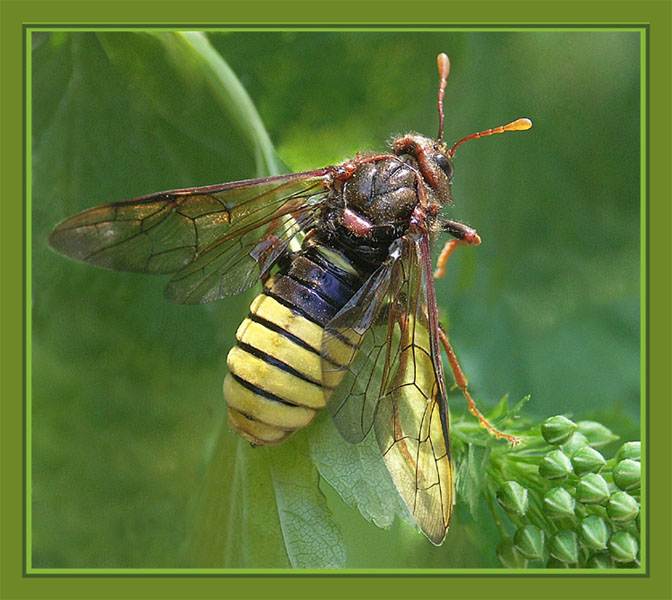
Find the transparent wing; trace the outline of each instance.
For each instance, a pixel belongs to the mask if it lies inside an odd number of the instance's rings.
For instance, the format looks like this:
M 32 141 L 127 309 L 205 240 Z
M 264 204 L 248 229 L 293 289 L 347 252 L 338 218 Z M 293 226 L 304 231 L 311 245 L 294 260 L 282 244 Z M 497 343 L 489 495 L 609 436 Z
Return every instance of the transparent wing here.
M 322 340 L 322 365 L 323 385 L 328 408 L 339 432 L 350 443 L 359 443 L 364 439 L 372 427 L 378 403 L 381 396 L 390 354 L 395 343 L 400 340 L 390 339 L 388 313 L 390 301 L 402 283 L 398 276 L 400 245 L 396 245 L 388 259 L 370 277 L 355 295 L 325 327 Z
M 322 347 L 323 361 L 323 381 L 329 409 L 340 433 L 350 442 L 360 442 L 374 425 L 377 440 L 392 479 L 420 528 L 434 544 L 440 544 L 445 538 L 453 503 L 453 479 L 448 436 L 448 413 L 438 340 L 436 310 L 427 237 L 415 239 L 408 237 L 395 248 L 388 259 L 369 279 L 356 295 L 325 328 Z
M 391 307 L 389 321 L 395 343 L 375 420 L 376 437 L 387 466 L 396 486 L 423 533 L 435 544 L 442 544 L 446 534 L 453 505 L 453 475 L 449 438 L 449 415 L 439 347 L 437 314 L 428 244 L 425 237 L 408 243 L 402 264 L 404 268 L 404 282 Z
M 314 220 L 317 207 L 314 194 L 303 197 L 296 197 L 283 205 L 284 210 L 279 212 L 270 222 L 262 222 L 252 228 L 237 227 L 212 244 L 185 267 L 178 271 L 168 284 L 165 291 L 166 297 L 174 302 L 185 303 L 201 303 L 213 301 L 228 295 L 240 293 L 255 284 L 273 265 L 284 252 L 295 235 L 309 227 Z
M 67 256 L 109 269 L 149 273 L 177 273 L 166 288 L 166 295 L 174 301 L 192 303 L 206 302 L 245 290 L 255 283 L 285 250 L 289 242 L 301 229 L 309 224 L 326 192 L 329 178 L 325 169 L 309 172 L 236 182 L 219 185 L 163 192 L 132 200 L 104 205 L 84 211 L 60 223 L 52 232 L 49 239 L 51 246 Z

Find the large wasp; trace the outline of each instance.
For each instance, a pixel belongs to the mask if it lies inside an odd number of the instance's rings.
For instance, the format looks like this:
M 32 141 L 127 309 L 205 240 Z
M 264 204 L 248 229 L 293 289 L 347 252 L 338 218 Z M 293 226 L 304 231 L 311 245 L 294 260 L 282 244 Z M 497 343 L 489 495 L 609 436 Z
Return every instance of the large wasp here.
M 448 56 L 438 55 L 440 81 L 438 96 L 439 128 L 436 140 L 412 133 L 394 139 L 389 154 L 361 153 L 342 164 L 304 172 L 159 193 L 89 209 L 61 222 L 50 235 L 50 243 L 58 252 L 103 268 L 146 273 L 175 273 L 165 289 L 166 298 L 179 303 L 204 303 L 243 292 L 261 280 L 264 286 L 237 332 L 236 343 L 227 356 L 228 370 L 223 386 L 230 426 L 254 445 L 278 444 L 309 423 L 327 405 L 339 432 L 351 444 L 361 441 L 373 430 L 394 483 L 421 530 L 437 546 L 445 539 L 453 503 L 453 474 L 449 438 L 449 416 L 441 353 L 444 347 L 455 379 L 481 423 L 496 436 L 516 440 L 497 431 L 479 414 L 467 391 L 466 380 L 439 321 L 433 279 L 442 275 L 448 257 L 458 245 L 478 245 L 481 239 L 473 228 L 438 214 L 445 205 L 452 205 L 450 188 L 455 149 L 468 139 L 532 127 L 528 118 L 468 136 L 448 149 L 443 141 L 443 99 L 449 68 Z M 452 236 L 439 255 L 437 273 L 433 273 L 430 252 L 434 239 L 443 232 Z

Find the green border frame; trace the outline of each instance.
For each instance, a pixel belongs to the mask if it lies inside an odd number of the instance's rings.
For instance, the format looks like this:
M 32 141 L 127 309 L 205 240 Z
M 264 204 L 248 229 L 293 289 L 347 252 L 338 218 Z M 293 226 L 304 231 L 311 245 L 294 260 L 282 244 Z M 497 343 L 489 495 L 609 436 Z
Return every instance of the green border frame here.
M 3 84 L 2 119 L 2 213 L 1 220 L 2 309 L 0 313 L 2 348 L 2 521 L 2 569 L 1 598 L 62 597 L 267 597 L 383 597 L 421 596 L 537 598 L 607 597 L 672 598 L 669 575 L 670 553 L 670 494 L 669 463 L 660 457 L 669 457 L 670 389 L 670 271 L 670 139 L 670 42 L 671 4 L 669 0 L 613 3 L 588 0 L 579 4 L 550 1 L 541 3 L 521 2 L 418 2 L 413 5 L 413 22 L 434 23 L 433 30 L 455 25 L 483 29 L 477 20 L 486 13 L 492 28 L 509 29 L 534 27 L 577 28 L 600 24 L 606 13 L 613 29 L 646 29 L 648 109 L 643 127 L 650 135 L 642 138 L 642 155 L 649 159 L 642 178 L 643 193 L 647 188 L 649 201 L 642 205 L 642 239 L 646 241 L 646 252 L 642 254 L 644 280 L 642 308 L 645 326 L 642 331 L 643 390 L 650 404 L 644 415 L 647 432 L 648 515 L 655 514 L 657 526 L 646 542 L 646 572 L 621 572 L 617 575 L 533 571 L 524 573 L 471 571 L 415 574 L 361 571 L 300 573 L 287 571 L 221 572 L 123 571 L 123 577 L 107 570 L 77 575 L 72 571 L 26 573 L 24 496 L 26 460 L 23 433 L 29 417 L 21 400 L 29 394 L 25 357 L 31 340 L 24 298 L 25 273 L 31 257 L 25 249 L 26 203 L 6 200 L 29 197 L 24 130 L 29 108 L 23 101 L 29 74 L 24 69 L 26 56 L 22 38 L 27 24 L 58 24 L 71 17 L 74 28 L 93 28 L 88 23 L 108 24 L 120 19 L 119 4 L 105 0 L 95 3 L 4 0 L 0 7 L 2 19 L 1 51 Z M 401 20 L 385 24 L 389 28 L 404 27 L 409 5 L 391 0 L 384 4 L 373 2 L 330 2 L 328 6 L 303 2 L 185 3 L 161 2 L 161 16 L 195 28 L 244 24 L 256 30 L 255 17 L 264 13 L 265 26 L 305 23 L 306 28 L 323 28 L 326 14 L 340 21 L 355 14 L 362 25 L 378 21 L 381 7 Z M 152 22 L 159 4 L 150 0 L 138 0 L 123 17 L 131 23 Z M 518 585 L 520 577 L 530 580 Z M 650 476 L 660 470 L 656 480 Z

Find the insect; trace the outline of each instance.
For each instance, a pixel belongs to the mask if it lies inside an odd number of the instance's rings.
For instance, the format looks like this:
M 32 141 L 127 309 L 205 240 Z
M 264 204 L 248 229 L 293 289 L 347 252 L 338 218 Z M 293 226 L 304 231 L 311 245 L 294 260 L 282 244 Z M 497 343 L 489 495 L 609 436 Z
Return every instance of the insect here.
M 445 539 L 453 503 L 453 473 L 449 437 L 449 417 L 441 351 L 443 346 L 456 381 L 479 420 L 494 435 L 517 441 L 493 428 L 475 408 L 456 357 L 439 322 L 433 278 L 442 276 L 448 257 L 460 245 L 477 245 L 482 240 L 473 228 L 440 215 L 440 210 L 451 203 L 452 158 L 459 144 L 474 138 L 530 128 L 531 120 L 524 119 L 467 136 L 448 149 L 443 141 L 443 100 L 450 63 L 445 53 L 437 58 L 440 75 L 438 97 L 439 128 L 436 140 L 412 133 L 394 139 L 389 154 L 361 153 L 341 164 L 299 173 L 159 193 L 89 209 L 61 222 L 49 236 L 52 247 L 67 256 L 104 268 L 147 273 L 175 273 L 165 289 L 166 298 L 179 303 L 204 303 L 243 292 L 261 280 L 263 288 L 237 332 L 236 341 L 227 358 L 228 371 L 223 386 L 230 426 L 254 445 L 278 444 L 309 423 L 327 405 L 338 431 L 348 442 L 359 443 L 373 430 L 391 477 L 421 530 L 437 546 Z M 431 246 L 441 232 L 451 236 L 439 256 L 436 273 L 432 271 Z

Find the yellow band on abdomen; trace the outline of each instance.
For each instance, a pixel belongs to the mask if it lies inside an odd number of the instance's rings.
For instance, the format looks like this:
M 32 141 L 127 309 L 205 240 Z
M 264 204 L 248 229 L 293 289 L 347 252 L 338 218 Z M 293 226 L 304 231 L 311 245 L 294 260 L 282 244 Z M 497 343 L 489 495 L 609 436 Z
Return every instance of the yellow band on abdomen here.
M 225 399 L 229 407 L 229 423 L 244 438 L 257 445 L 281 443 L 293 432 L 308 425 L 326 404 L 322 386 L 322 372 L 320 350 L 323 331 L 321 327 L 293 311 L 276 300 L 262 293 L 255 298 L 250 307 L 250 316 L 242 322 L 236 334 L 237 345 L 232 348 L 227 357 L 228 372 L 223 387 Z
M 310 382 L 277 367 L 237 346 L 228 353 L 227 362 L 229 370 L 240 378 L 261 389 L 280 398 L 290 404 L 294 404 L 318 410 L 325 406 L 324 395 L 320 384 Z

